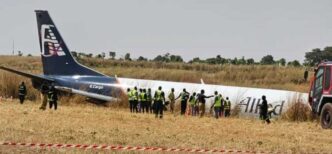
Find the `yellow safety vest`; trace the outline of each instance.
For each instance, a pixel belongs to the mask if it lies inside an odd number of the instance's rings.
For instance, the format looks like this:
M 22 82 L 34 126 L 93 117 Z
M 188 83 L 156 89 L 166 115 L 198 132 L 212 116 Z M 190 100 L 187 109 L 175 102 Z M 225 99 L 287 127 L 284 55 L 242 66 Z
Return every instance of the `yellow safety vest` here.
M 189 102 L 190 102 L 190 105 L 195 105 L 195 102 L 196 100 L 194 96 L 191 96 L 191 98 Z
M 133 100 L 132 92 L 130 90 L 127 94 L 128 98 L 130 101 Z
M 157 90 L 156 93 L 155 100 L 160 101 L 162 101 L 162 95 L 161 97 L 162 91 L 161 90 Z
M 138 98 L 136 94 L 137 94 L 137 91 L 136 90 L 132 90 L 131 92 L 132 98 L 132 100 L 136 100 L 134 101 L 138 100 Z
M 142 101 L 146 101 L 145 94 L 143 91 L 141 94 L 140 92 L 140 100 Z
M 224 109 L 226 110 L 230 110 L 231 108 L 231 103 L 228 99 L 227 101 L 226 99 Z
M 222 100 L 220 96 L 219 95 L 215 97 L 215 102 L 214 107 L 221 107 L 221 100 Z

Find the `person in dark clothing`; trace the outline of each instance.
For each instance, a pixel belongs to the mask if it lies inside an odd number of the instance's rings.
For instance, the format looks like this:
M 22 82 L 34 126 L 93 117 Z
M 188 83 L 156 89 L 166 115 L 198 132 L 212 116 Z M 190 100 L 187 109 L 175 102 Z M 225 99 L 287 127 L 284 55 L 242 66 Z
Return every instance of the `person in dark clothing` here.
M 48 84 L 49 83 L 46 82 L 42 83 L 42 84 L 40 88 L 41 96 L 41 107 L 38 109 L 44 110 L 46 109 L 47 103 L 47 97 L 49 89 Z
M 58 98 L 57 96 L 57 92 L 54 86 L 55 85 L 52 85 L 48 93 L 48 98 L 50 110 L 54 104 L 54 110 L 57 110 L 57 102 Z
M 262 97 L 262 104 L 260 106 L 260 119 L 266 122 L 267 122 L 268 125 L 270 122 L 270 120 L 268 116 L 268 104 L 266 98 L 266 97 L 264 94 Z
M 162 119 L 163 115 L 164 104 L 165 100 L 165 95 L 163 91 L 162 92 L 162 88 L 161 85 L 155 93 L 154 97 L 155 101 L 154 102 L 155 112 L 155 116 L 157 119 L 159 114 L 159 118 Z
M 307 81 L 308 77 L 308 72 L 307 68 L 304 72 L 304 81 Z
M 224 102 L 224 106 L 225 114 L 224 115 L 225 117 L 229 117 L 230 116 L 231 108 L 231 103 L 228 97 L 226 97 L 226 100 Z
M 147 111 L 151 113 L 153 113 L 152 102 L 152 94 L 150 93 L 152 93 L 150 88 L 148 88 L 148 90 L 146 94 L 147 96 Z
M 19 87 L 18 93 L 20 102 L 22 105 L 25 99 L 25 97 L 27 92 L 26 91 L 26 87 L 24 82 L 22 82 L 19 86 Z
M 197 95 L 196 105 L 198 103 L 199 103 L 199 107 L 200 117 L 203 117 L 205 113 L 205 106 L 206 100 L 204 99 L 208 98 L 213 97 L 213 95 L 209 96 L 206 96 L 204 93 L 206 92 L 203 90 L 201 90 L 201 93 Z
M 182 91 L 179 96 L 174 100 L 176 100 L 181 97 L 181 115 L 184 115 L 187 107 L 187 102 L 189 97 L 189 93 L 185 90 L 187 89 L 183 89 L 183 93 Z

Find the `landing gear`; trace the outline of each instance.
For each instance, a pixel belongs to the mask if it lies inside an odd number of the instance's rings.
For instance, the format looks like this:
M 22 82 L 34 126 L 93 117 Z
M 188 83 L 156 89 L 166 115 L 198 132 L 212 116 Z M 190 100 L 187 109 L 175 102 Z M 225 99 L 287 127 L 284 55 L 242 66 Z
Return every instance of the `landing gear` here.
M 323 107 L 321 112 L 320 121 L 322 128 L 327 129 L 332 129 L 332 103 L 325 103 Z

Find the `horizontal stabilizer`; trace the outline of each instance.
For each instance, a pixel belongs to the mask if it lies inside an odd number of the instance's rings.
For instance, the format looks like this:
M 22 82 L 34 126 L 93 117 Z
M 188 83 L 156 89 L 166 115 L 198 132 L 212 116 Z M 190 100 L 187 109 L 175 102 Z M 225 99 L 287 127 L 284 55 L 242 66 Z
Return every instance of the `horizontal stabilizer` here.
M 0 66 L 0 69 L 8 71 L 22 76 L 37 80 L 42 81 L 54 82 L 54 80 L 49 78 L 43 77 L 45 76 L 40 76 L 24 72 L 15 70 L 13 69 L 2 66 Z

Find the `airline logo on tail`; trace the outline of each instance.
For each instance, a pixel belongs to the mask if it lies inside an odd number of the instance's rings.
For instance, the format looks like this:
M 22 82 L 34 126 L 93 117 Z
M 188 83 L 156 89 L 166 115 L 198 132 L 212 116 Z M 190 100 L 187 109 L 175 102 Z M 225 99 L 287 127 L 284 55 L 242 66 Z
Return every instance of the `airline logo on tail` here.
M 61 42 L 58 41 L 53 31 L 54 28 L 55 30 L 55 26 L 53 25 L 43 24 L 45 25 L 41 25 L 41 34 L 42 52 L 42 56 L 46 57 L 57 56 L 65 56 L 65 53 L 62 48 L 60 44 Z

